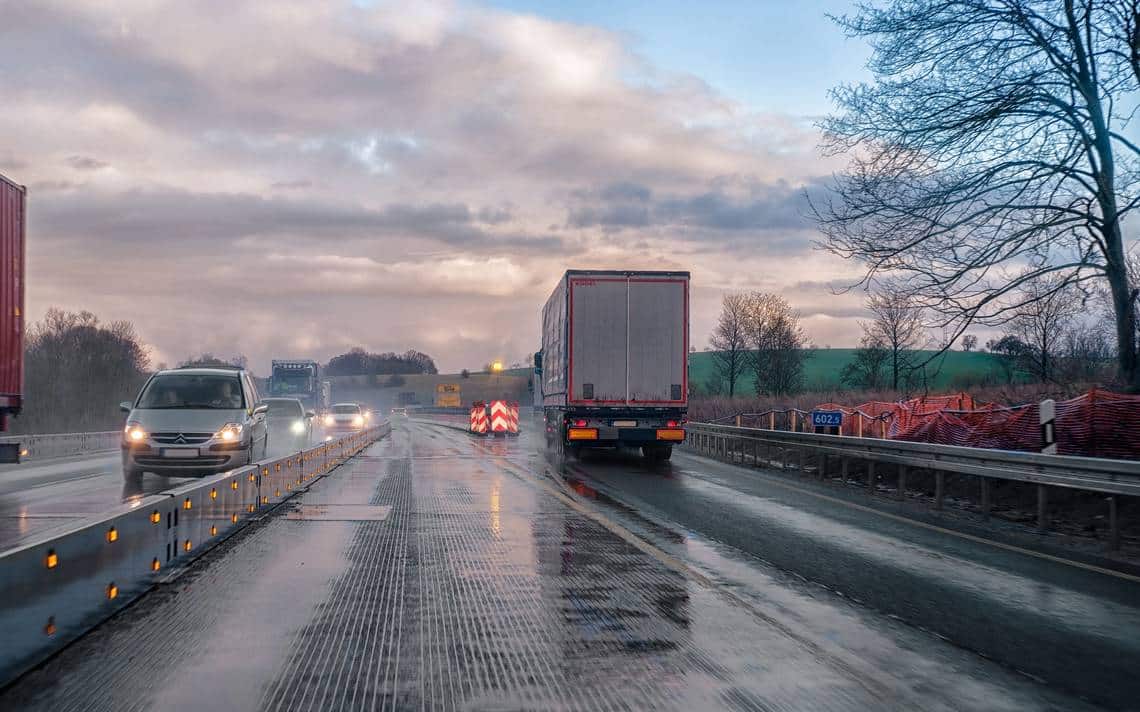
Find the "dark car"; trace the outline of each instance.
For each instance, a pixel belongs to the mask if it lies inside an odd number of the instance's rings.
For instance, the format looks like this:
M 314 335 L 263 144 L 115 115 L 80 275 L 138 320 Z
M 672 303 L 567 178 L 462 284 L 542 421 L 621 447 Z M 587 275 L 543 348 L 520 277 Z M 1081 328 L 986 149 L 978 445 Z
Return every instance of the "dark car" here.
M 312 441 L 312 424 L 315 414 L 305 409 L 303 404 L 298 398 L 273 397 L 262 400 L 268 407 L 268 426 L 274 443 L 285 443 L 288 450 L 298 451 L 309 447 Z

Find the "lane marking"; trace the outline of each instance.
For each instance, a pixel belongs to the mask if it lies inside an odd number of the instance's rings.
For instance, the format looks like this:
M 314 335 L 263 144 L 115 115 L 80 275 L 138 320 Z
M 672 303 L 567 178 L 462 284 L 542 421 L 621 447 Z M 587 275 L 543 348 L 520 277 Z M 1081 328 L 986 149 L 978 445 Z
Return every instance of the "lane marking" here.
M 802 488 L 792 484 L 776 480 L 775 477 L 759 470 L 766 484 L 803 494 L 846 507 L 864 512 L 871 513 L 891 520 L 993 547 L 1012 552 L 1024 554 L 1044 560 L 1114 577 L 1140 584 L 1140 576 L 1041 552 L 920 521 L 821 493 Z M 720 484 L 697 475 L 697 479 L 716 485 Z M 719 464 L 728 465 L 740 471 L 744 468 L 713 460 Z M 685 456 L 695 459 L 707 459 L 685 452 Z M 735 488 L 725 486 L 731 490 Z
M 882 680 L 878 669 L 866 666 L 854 655 L 842 650 L 829 649 L 809 638 L 803 636 L 774 616 L 764 611 L 754 602 L 717 583 L 693 566 L 652 544 L 606 516 L 599 510 L 578 500 L 550 483 L 544 474 L 536 473 L 501 454 L 492 453 L 479 441 L 468 441 L 476 448 L 492 458 L 498 466 L 525 484 L 535 486 L 554 497 L 572 510 L 593 521 L 611 533 L 668 568 L 729 601 L 795 642 L 828 661 L 871 695 L 897 704 L 901 696 L 913 697 L 915 691 L 893 679 Z

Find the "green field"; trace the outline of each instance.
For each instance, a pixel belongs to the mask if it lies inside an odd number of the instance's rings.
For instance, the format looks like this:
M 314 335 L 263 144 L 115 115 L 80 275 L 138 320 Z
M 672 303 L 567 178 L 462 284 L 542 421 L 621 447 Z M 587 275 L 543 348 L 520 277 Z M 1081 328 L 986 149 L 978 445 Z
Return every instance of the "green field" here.
M 1004 377 L 993 354 L 982 352 L 949 351 L 933 361 L 926 370 L 929 387 L 933 390 L 946 390 L 986 381 L 999 382 Z M 815 349 L 805 364 L 805 391 L 827 391 L 843 388 L 839 378 L 842 370 L 852 359 L 856 349 Z M 708 383 L 714 379 L 713 352 L 698 352 L 690 355 L 690 381 L 702 392 L 706 392 Z M 746 374 L 743 383 L 738 385 L 737 394 L 754 394 L 754 379 Z M 935 352 L 919 352 L 922 360 Z

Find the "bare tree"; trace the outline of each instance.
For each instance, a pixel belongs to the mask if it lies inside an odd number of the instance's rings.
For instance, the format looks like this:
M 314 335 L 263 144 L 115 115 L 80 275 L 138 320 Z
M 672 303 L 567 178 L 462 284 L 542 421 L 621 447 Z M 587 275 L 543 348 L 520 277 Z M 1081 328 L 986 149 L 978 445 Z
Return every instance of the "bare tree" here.
M 1070 283 L 1102 281 L 1114 316 L 1119 376 L 1133 389 L 1140 388 L 1135 305 L 1137 286 L 1128 279 L 1122 222 L 1140 203 L 1140 147 L 1126 135 L 1134 102 L 1125 97 L 1140 88 L 1135 2 L 1122 0 L 890 0 L 881 8 L 863 4 L 855 16 L 837 19 L 850 36 L 868 38 L 875 50 L 869 66 L 876 76 L 874 84 L 838 87 L 832 94 L 843 112 L 824 122 L 827 151 L 851 156 L 848 172 L 836 179 L 832 196 L 812 202 L 828 251 L 864 262 L 867 282 L 888 276 L 960 334 L 973 322 L 1002 322 L 1020 306 L 1014 298 L 1024 282 L 1051 275 Z
M 799 325 L 799 316 L 783 298 L 774 294 L 754 292 L 747 296 L 747 317 L 749 345 L 752 349 L 750 363 L 755 376 L 756 388 L 758 395 L 788 395 L 802 390 L 804 364 L 810 353 L 805 350 L 806 339 Z
M 917 356 L 926 339 L 926 327 L 922 308 L 911 296 L 899 291 L 885 290 L 871 296 L 866 304 L 874 317 L 871 322 L 861 323 L 866 337 L 886 350 L 890 388 L 897 390 L 909 380 L 910 375 L 922 365 Z
M 1073 326 L 1074 321 L 1081 308 L 1081 295 L 1078 289 L 1061 276 L 1055 274 L 1024 282 L 1015 298 L 1018 304 L 1015 315 L 1010 322 L 1011 331 L 1026 347 L 1022 353 L 1022 369 L 1037 381 L 1044 383 L 1056 380 L 1057 361 L 1061 354 L 1066 334 Z
M 879 341 L 869 334 L 864 334 L 860 346 L 855 352 L 852 361 L 844 366 L 840 375 L 841 382 L 856 388 L 871 390 L 881 389 L 885 385 L 886 377 L 886 368 L 890 358 L 890 354 L 887 348 Z
M 710 341 L 715 372 L 719 380 L 726 385 L 729 397 L 735 396 L 738 382 L 746 370 L 748 346 L 748 300 L 745 294 L 738 293 L 723 294 L 721 311 Z
M 963 335 L 962 342 L 963 350 L 966 352 L 971 352 L 976 346 L 978 341 L 976 336 L 971 334 Z
M 53 308 L 48 310 L 43 320 L 30 326 L 27 336 L 25 354 L 25 389 L 27 404 L 19 417 L 12 422 L 13 431 L 23 433 L 71 432 L 115 429 L 122 426 L 122 416 L 116 404 L 134 397 L 146 376 L 149 363 L 148 351 L 128 322 L 114 322 L 105 325 L 91 312 L 72 313 Z

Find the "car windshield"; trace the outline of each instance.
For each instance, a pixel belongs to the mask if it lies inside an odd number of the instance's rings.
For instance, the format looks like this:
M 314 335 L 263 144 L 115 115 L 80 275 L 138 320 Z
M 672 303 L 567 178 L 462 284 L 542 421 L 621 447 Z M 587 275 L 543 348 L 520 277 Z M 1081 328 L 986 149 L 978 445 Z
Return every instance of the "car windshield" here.
M 334 405 L 331 411 L 335 414 L 358 414 L 360 410 L 359 406 L 355 405 Z
M 308 370 L 279 370 L 274 372 L 272 379 L 272 392 L 277 393 L 309 393 L 312 388 L 312 372 Z
M 299 417 L 303 416 L 303 409 L 299 401 L 286 399 L 284 400 L 266 400 L 265 402 L 268 407 L 268 416 L 272 418 Z
M 143 409 L 240 409 L 245 407 L 240 382 L 237 376 L 208 374 L 168 374 L 154 377 L 147 385 L 139 399 L 137 407 Z

